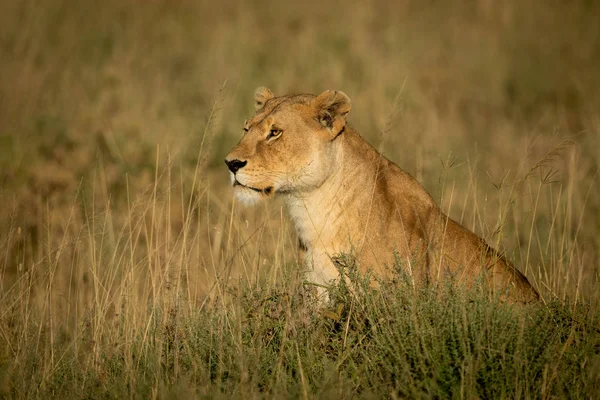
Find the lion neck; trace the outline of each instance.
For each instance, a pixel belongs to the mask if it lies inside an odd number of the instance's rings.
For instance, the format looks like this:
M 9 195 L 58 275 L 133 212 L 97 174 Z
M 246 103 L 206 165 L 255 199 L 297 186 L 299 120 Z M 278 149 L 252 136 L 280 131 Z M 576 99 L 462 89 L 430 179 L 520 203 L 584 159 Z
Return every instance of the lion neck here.
M 293 220 L 300 239 L 306 246 L 309 252 L 315 248 L 324 249 L 329 255 L 350 250 L 350 243 L 358 245 L 355 238 L 349 236 L 352 231 L 348 221 L 358 225 L 362 224 L 361 219 L 365 218 L 361 200 L 369 189 L 374 187 L 377 166 L 376 161 L 380 156 L 358 133 L 347 125 L 343 134 L 336 138 L 337 144 L 332 161 L 335 165 L 331 173 L 319 187 L 307 192 L 286 194 L 286 202 L 289 213 Z

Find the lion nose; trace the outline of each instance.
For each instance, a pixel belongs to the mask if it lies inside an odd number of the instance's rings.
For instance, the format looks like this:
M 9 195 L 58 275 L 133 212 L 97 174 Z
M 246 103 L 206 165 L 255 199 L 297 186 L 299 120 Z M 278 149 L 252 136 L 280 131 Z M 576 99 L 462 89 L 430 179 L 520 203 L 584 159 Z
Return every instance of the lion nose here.
M 235 159 L 233 160 L 227 160 L 226 158 L 225 162 L 231 172 L 235 174 L 238 170 L 244 167 L 247 163 L 247 161 L 243 161 Z

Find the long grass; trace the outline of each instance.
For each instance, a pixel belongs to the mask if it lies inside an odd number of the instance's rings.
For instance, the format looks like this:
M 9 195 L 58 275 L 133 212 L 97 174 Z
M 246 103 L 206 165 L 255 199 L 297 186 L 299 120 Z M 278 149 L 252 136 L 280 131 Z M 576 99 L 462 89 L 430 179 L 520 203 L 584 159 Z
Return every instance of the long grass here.
M 598 6 L 588 2 L 525 5 L 520 2 L 453 1 L 424 7 L 419 1 L 362 3 L 358 1 L 305 4 L 219 4 L 161 1 L 53 2 L 0 2 L 0 366 L 0 397 L 14 398 L 367 397 L 418 398 L 596 398 L 600 387 L 599 277 L 600 271 L 599 129 Z M 372 144 L 422 182 L 447 213 L 502 251 L 524 272 L 543 298 L 539 305 L 522 308 L 487 299 L 478 291 L 450 285 L 437 289 L 411 287 L 398 264 L 393 279 L 368 285 L 379 277 L 358 275 L 351 257 L 339 256 L 338 266 L 352 284 L 351 292 L 343 279 L 332 291 L 329 304 L 317 303 L 298 263 L 296 235 L 279 200 L 247 210 L 234 202 L 222 158 L 239 137 L 243 120 L 252 113 L 252 89 L 267 84 L 278 94 L 339 89 L 349 94 L 354 105 L 348 119 Z

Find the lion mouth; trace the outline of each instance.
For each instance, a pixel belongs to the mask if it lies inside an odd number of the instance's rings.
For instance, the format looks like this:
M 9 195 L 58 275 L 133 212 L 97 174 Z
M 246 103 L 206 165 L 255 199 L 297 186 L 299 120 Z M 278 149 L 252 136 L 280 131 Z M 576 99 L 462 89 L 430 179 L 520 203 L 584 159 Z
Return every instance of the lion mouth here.
M 240 186 L 254 191 L 258 193 L 261 193 L 269 195 L 273 192 L 273 187 L 270 186 L 263 189 L 256 188 L 248 185 L 245 185 L 241 183 L 236 179 L 234 179 L 233 186 L 233 187 Z

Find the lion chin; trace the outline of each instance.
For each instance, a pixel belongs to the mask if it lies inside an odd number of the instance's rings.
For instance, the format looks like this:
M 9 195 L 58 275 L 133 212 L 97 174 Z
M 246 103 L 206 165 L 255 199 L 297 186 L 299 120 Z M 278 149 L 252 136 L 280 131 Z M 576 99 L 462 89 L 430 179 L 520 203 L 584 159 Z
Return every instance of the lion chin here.
M 238 181 L 236 177 L 232 174 L 231 178 L 231 182 L 234 189 L 234 195 L 236 199 L 245 205 L 249 206 L 254 205 L 263 200 L 270 197 L 274 194 L 274 188 L 271 186 L 266 186 L 266 188 L 262 189 L 250 185 L 244 184 Z
M 264 199 L 266 197 L 262 193 L 254 191 L 254 190 L 247 187 L 240 185 L 234 186 L 234 195 L 237 200 L 247 206 L 255 205 Z

